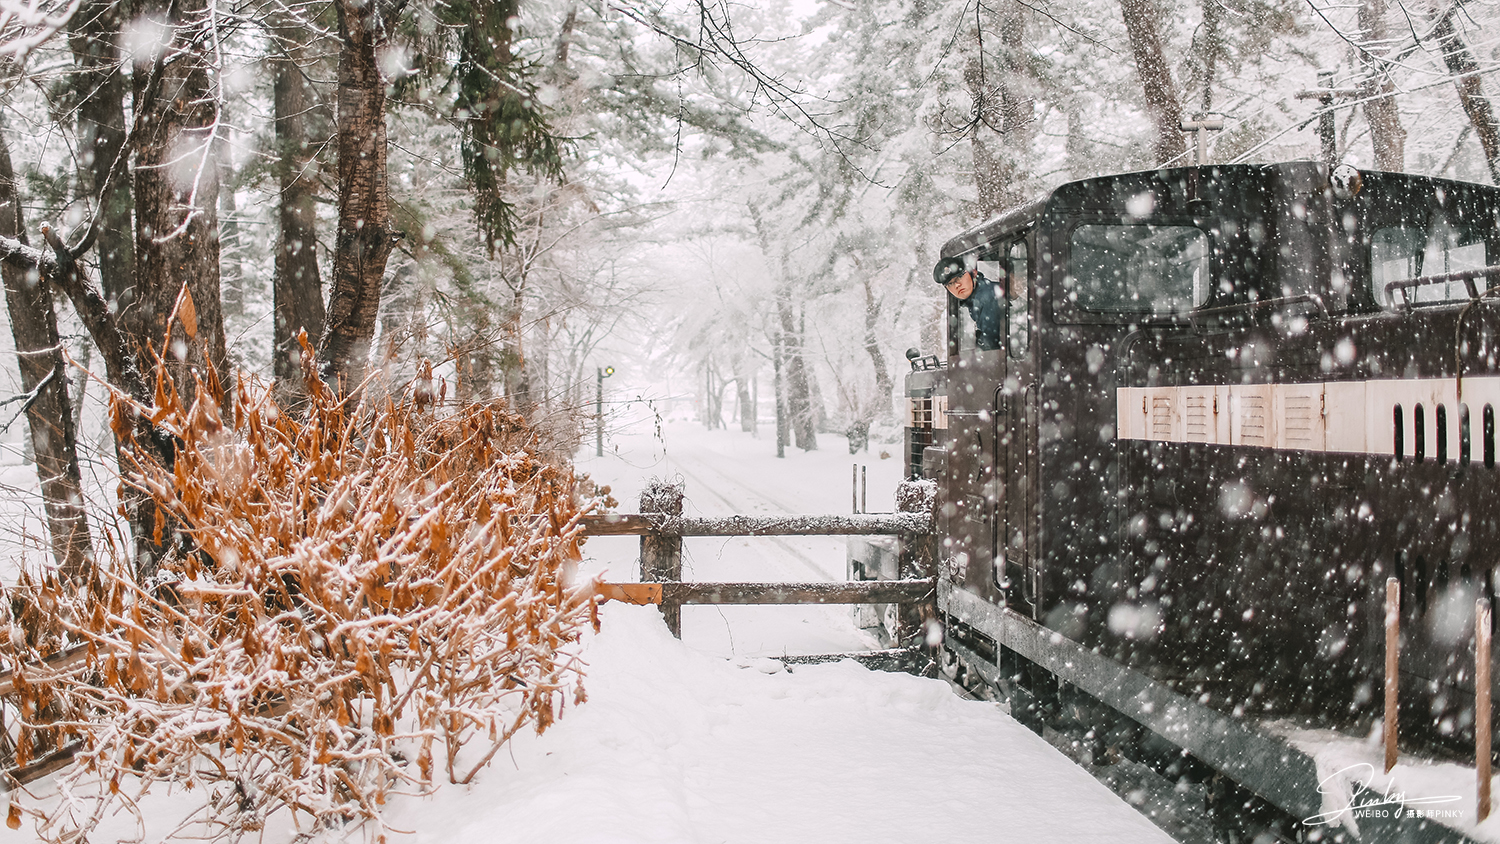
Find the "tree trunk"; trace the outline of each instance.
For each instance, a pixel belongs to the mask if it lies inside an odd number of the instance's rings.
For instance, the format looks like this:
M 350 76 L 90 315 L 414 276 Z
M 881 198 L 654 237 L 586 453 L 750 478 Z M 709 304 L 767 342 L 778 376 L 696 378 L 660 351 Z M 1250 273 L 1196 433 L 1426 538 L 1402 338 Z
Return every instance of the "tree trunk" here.
M 861 281 L 865 297 L 864 341 L 866 350 L 871 359 L 875 377 L 877 397 L 873 415 L 875 420 L 881 420 L 887 418 L 891 412 L 894 385 L 890 371 L 883 354 L 882 345 L 875 329 L 880 323 L 881 309 L 879 300 L 875 296 L 868 274 L 861 272 Z
M 220 288 L 220 253 L 218 219 L 218 171 L 214 158 L 214 137 L 218 127 L 218 105 L 209 70 L 205 34 L 212 26 L 205 0 L 188 0 L 172 6 L 174 35 L 160 64 L 152 70 L 137 66 L 137 132 L 135 173 L 136 247 L 136 309 L 122 311 L 122 325 L 144 362 L 151 359 L 147 349 L 162 355 L 185 400 L 192 400 L 193 375 L 220 386 L 214 398 L 222 405 L 228 373 Z M 168 324 L 184 286 L 192 297 L 193 319 L 180 318 Z M 165 12 L 163 6 L 148 11 Z
M 1019 2 L 1008 0 L 1002 5 L 999 30 L 1001 67 L 1005 70 L 1000 85 L 1002 129 L 1006 136 L 1028 136 L 1034 124 L 1034 103 L 1030 94 L 1031 81 L 1026 59 L 1026 50 L 1024 9 Z
M 1445 64 L 1454 78 L 1460 101 L 1477 135 L 1493 182 L 1500 185 L 1500 131 L 1491 103 L 1485 95 L 1480 74 L 1481 68 L 1472 51 L 1457 31 L 1456 17 L 1461 5 L 1456 2 L 1439 21 L 1433 32 L 1439 43 Z
M 327 323 L 320 349 L 323 378 L 344 391 L 356 389 L 363 380 L 378 316 L 383 274 L 395 240 L 389 225 L 385 112 L 385 83 L 378 69 L 376 49 L 386 36 L 374 0 L 335 0 L 341 44 L 338 75 L 337 148 L 339 197 L 332 286 L 328 300 Z
M 77 451 L 74 418 L 67 391 L 68 379 L 49 281 L 38 272 L 7 265 L 0 267 L 23 390 L 34 395 L 25 405 L 32 449 L 39 478 L 53 552 L 63 576 L 76 581 L 85 577 L 94 559 L 85 510 Z M 6 140 L 0 135 L 0 235 L 26 240 L 13 167 Z
M 110 0 L 91 0 L 74 15 L 70 23 L 70 42 L 79 70 L 73 84 L 80 95 L 78 110 L 79 155 L 81 160 L 80 180 L 97 201 L 95 212 L 100 218 L 96 243 L 103 293 L 118 314 L 134 310 L 135 264 L 130 173 L 121 153 L 127 133 L 124 105 L 127 83 L 117 42 L 125 17 L 124 5 Z
M 970 141 L 977 195 L 977 208 L 980 220 L 992 218 L 1007 209 L 1006 187 L 1012 169 L 992 147 L 983 126 L 976 126 L 970 137 Z
M 816 432 L 816 422 L 804 352 L 804 337 L 798 326 L 789 296 L 785 290 L 777 298 L 778 315 L 781 321 L 783 353 L 786 371 L 787 402 L 792 431 L 796 446 L 806 451 L 817 449 Z
M 789 439 L 789 428 L 787 416 L 787 403 L 785 395 L 784 358 L 784 339 L 781 330 L 776 330 L 772 336 L 773 380 L 773 386 L 775 405 L 777 458 L 785 458 L 785 449 Z
M 754 431 L 756 410 L 750 387 L 750 377 L 744 373 L 743 363 L 741 363 L 740 370 L 735 379 L 736 399 L 740 424 L 742 432 L 750 433 Z
M 1155 21 L 1157 14 L 1151 0 L 1121 0 L 1121 10 L 1144 93 L 1146 105 L 1156 127 L 1156 139 L 1151 150 L 1157 165 L 1187 164 L 1183 157 L 1187 151 L 1186 141 L 1181 130 L 1182 112 L 1168 64 L 1164 57 Z
M 453 325 L 456 335 L 462 332 L 469 336 L 454 359 L 458 379 L 456 399 L 461 403 L 481 402 L 493 397 L 495 376 L 490 309 L 481 302 L 465 302 L 459 312 L 465 317 L 463 326 Z
M 1395 97 L 1395 86 L 1378 54 L 1386 52 L 1388 47 L 1385 0 L 1363 0 L 1358 11 L 1358 22 L 1361 33 L 1359 51 L 1366 78 L 1362 96 L 1371 97 L 1364 105 L 1366 120 L 1370 127 L 1376 169 L 1395 172 L 1404 170 L 1404 144 L 1406 133 L 1402 127 Z
M 979 209 L 982 218 L 992 217 L 1024 200 L 1025 191 L 1018 178 L 1020 168 L 1012 151 L 1025 147 L 1033 121 L 1033 102 L 1027 91 L 1023 10 L 1017 2 L 1004 2 L 997 23 L 999 71 L 993 78 L 987 74 L 984 59 L 990 47 L 984 40 L 984 30 L 974 29 L 975 47 L 965 64 L 963 77 L 969 92 L 976 121 L 970 135 Z
M 312 103 L 299 61 L 301 50 L 288 46 L 272 58 L 276 170 L 279 191 L 278 228 L 273 284 L 273 369 L 279 393 L 294 403 L 305 393 L 299 333 L 306 332 L 310 344 L 316 344 L 324 332 L 325 308 L 316 251 L 316 162 L 308 130 L 308 118 Z M 302 32 L 284 26 L 280 28 L 284 44 L 295 44 Z
M 1223 0 L 1201 0 L 1202 22 L 1199 39 L 1195 45 L 1194 54 L 1199 62 L 1200 110 L 1205 114 L 1211 113 L 1214 104 L 1213 87 L 1219 59 L 1224 51 L 1224 39 L 1222 30 Z
M 220 188 L 218 194 L 220 212 L 221 288 L 221 304 L 225 318 L 238 318 L 244 315 L 245 285 L 249 277 L 245 261 L 247 246 L 245 233 L 239 221 L 235 185 L 236 178 L 227 139 L 222 136 L 216 139 L 215 161 Z
M 522 274 L 511 289 L 511 297 L 505 316 L 506 321 L 502 329 L 502 346 L 499 363 L 506 397 L 514 411 L 525 414 L 530 412 L 529 382 L 523 341 L 525 297 L 527 286 L 527 281 L 524 268 Z

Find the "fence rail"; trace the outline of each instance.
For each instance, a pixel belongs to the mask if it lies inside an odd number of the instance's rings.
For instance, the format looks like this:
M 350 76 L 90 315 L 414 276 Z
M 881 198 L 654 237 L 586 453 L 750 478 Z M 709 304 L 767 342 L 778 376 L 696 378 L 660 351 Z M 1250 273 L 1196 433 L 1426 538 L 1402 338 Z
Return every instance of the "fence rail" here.
M 907 643 L 917 641 L 921 626 L 935 614 L 933 490 L 930 485 L 908 482 L 898 488 L 896 512 L 879 514 L 683 517 L 683 487 L 658 481 L 648 486 L 641 496 L 641 513 L 584 516 L 583 530 L 589 536 L 641 536 L 641 584 L 602 584 L 600 591 L 602 598 L 661 606 L 665 622 L 674 636 L 681 637 L 681 606 L 691 604 L 898 604 L 897 641 Z M 685 583 L 680 579 L 683 537 L 734 536 L 869 536 L 873 535 L 895 536 L 901 539 L 899 579 L 781 583 Z
M 797 515 L 702 517 L 669 516 L 650 514 L 609 514 L 584 516 L 581 520 L 585 534 L 596 536 L 652 534 L 669 537 L 744 536 L 842 536 L 924 534 L 932 532 L 928 515 L 912 512 L 896 512 L 887 514 L 828 515 L 803 516 Z
M 600 590 L 601 597 L 637 604 L 734 604 L 751 605 L 909 603 L 918 602 L 935 596 L 935 583 L 931 578 L 914 580 L 807 583 L 742 582 L 605 584 Z

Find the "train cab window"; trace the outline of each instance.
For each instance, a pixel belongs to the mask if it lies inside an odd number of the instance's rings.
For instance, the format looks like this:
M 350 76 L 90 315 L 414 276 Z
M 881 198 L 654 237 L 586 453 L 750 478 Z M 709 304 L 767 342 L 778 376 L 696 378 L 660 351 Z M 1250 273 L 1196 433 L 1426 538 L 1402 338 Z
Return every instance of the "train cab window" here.
M 950 340 L 950 349 L 962 355 L 999 348 L 990 339 L 981 346 L 979 328 L 970 309 L 961 305 L 957 299 L 948 296 Z M 980 256 L 972 265 L 991 283 L 1003 285 L 1005 263 L 1000 259 L 1003 253 L 993 254 Z M 1006 303 L 1002 287 L 999 293 L 1001 307 Z M 1004 320 L 1002 316 L 1001 327 L 993 330 L 996 337 L 1003 330 Z
M 1062 285 L 1079 308 L 1098 312 L 1163 314 L 1182 313 L 1205 304 L 1212 292 L 1208 236 L 1202 229 L 1186 225 L 1152 225 L 1082 224 L 1073 230 L 1070 241 L 1069 272 Z
M 1011 245 L 1008 258 L 1008 278 L 1010 307 L 1009 352 L 1014 357 L 1021 357 L 1025 355 L 1029 346 L 1030 330 L 1028 296 L 1031 274 L 1029 251 L 1026 240 L 1020 240 Z

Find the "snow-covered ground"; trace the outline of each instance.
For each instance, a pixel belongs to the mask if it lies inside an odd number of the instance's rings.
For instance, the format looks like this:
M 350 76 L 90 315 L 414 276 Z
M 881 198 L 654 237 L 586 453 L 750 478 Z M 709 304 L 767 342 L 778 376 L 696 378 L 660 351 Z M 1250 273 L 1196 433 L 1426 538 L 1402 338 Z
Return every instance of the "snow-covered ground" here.
M 669 637 L 655 607 L 606 606 L 602 632 L 586 643 L 589 700 L 540 737 L 522 736 L 471 789 L 447 787 L 436 796 L 400 804 L 395 825 L 416 831 L 416 841 L 689 842 L 808 842 L 1077 841 L 1162 842 L 1171 840 L 1102 785 L 990 703 L 959 699 L 943 681 L 869 671 L 851 662 L 787 669 L 766 654 L 869 647 L 873 642 L 853 626 L 849 608 L 685 608 L 683 641 Z M 850 456 L 842 438 L 824 437 L 819 451 L 774 458 L 774 439 L 680 423 L 666 423 L 658 437 L 653 423 L 610 437 L 607 457 L 580 456 L 579 467 L 613 488 L 622 512 L 633 512 L 638 490 L 650 476 L 682 478 L 690 513 L 851 512 L 850 465 L 869 464 L 869 510 L 888 510 L 900 475 L 899 447 L 872 445 L 870 453 Z M 683 567 L 693 579 L 843 579 L 843 540 L 688 539 Z M 637 539 L 592 539 L 585 550 L 591 566 L 618 580 L 635 580 Z
M 589 701 L 568 711 L 544 736 L 521 735 L 469 786 L 445 786 L 429 797 L 397 797 L 388 806 L 397 842 L 733 842 L 941 842 L 945 841 L 1104 842 L 1168 842 L 1169 838 L 1111 792 L 991 703 L 960 699 L 943 681 L 869 671 L 851 662 L 787 668 L 767 655 L 872 648 L 874 641 L 853 626 L 849 607 L 686 608 L 682 642 L 668 635 L 657 608 L 609 604 L 602 611 L 603 629 L 584 641 Z M 578 467 L 611 486 L 623 512 L 634 512 L 639 489 L 651 476 L 683 479 L 689 513 L 765 512 L 842 513 L 851 511 L 850 465 L 868 464 L 870 511 L 888 510 L 900 475 L 899 446 L 874 444 L 868 454 L 850 456 L 842 438 L 824 436 L 819 451 L 775 459 L 771 436 L 707 430 L 693 423 L 645 420 L 610 437 L 606 458 L 581 455 Z M 843 579 L 844 549 L 841 539 L 688 539 L 684 568 L 691 579 Z M 597 538 L 587 542 L 585 568 L 617 580 L 635 580 L 639 542 L 633 538 Z M 122 818 L 100 830 L 95 840 L 134 838 L 135 826 Z M 144 805 L 149 817 L 171 808 L 174 797 L 160 793 Z M 0 829 L 0 843 L 30 840 L 29 832 Z M 264 840 L 291 840 L 285 824 L 271 825 Z

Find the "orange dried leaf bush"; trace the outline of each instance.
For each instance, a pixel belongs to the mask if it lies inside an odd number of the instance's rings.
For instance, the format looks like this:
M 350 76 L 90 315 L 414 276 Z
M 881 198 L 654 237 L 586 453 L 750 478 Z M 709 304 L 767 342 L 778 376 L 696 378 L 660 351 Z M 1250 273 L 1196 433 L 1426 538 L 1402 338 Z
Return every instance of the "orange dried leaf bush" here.
M 92 583 L 74 586 L 52 579 L 26 580 L 5 595 L 13 619 L 45 617 L 49 622 L 0 642 L 0 653 L 26 680 L 31 701 L 52 707 L 51 732 L 34 737 L 48 747 L 78 741 L 77 764 L 60 778 L 60 799 L 27 807 L 49 840 L 80 840 L 117 806 L 136 813 L 140 796 L 155 784 L 174 783 L 202 802 L 177 835 L 232 839 L 263 828 L 270 818 L 305 831 L 355 825 L 375 839 L 384 837 L 382 807 L 391 792 L 429 789 L 437 777 L 467 783 L 519 729 L 544 730 L 583 689 L 576 645 L 583 624 L 597 622 L 592 583 L 571 583 L 581 513 L 570 470 L 536 458 L 539 443 L 524 421 L 497 403 L 469 406 L 443 417 L 388 398 L 372 409 L 342 402 L 313 377 L 300 417 L 283 412 L 259 386 L 237 389 L 227 419 L 201 383 L 191 406 L 183 406 L 164 369 L 157 368 L 156 408 L 127 407 L 116 397 L 115 419 L 142 412 L 178 442 L 170 469 L 135 448 L 136 484 L 157 504 L 164 530 L 180 532 L 149 591 L 120 569 L 101 568 Z M 68 642 L 86 643 L 87 660 L 68 670 L 24 674 L 23 668 Z

